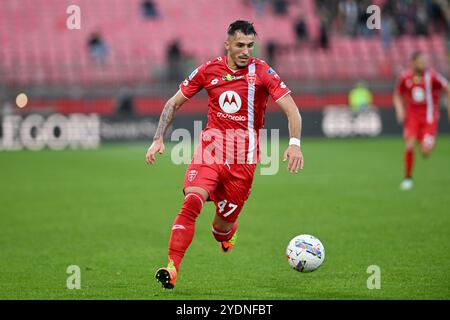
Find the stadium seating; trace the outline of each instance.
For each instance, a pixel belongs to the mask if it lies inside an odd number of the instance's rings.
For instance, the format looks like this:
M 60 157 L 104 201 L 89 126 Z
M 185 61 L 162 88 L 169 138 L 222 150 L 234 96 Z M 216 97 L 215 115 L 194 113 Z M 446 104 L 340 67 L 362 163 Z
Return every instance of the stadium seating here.
M 254 20 L 260 39 L 260 56 L 265 57 L 264 44 L 271 40 L 283 45 L 295 44 L 294 21 L 301 13 L 304 17 L 312 38 L 317 38 L 319 21 L 316 11 L 314 0 L 301 0 L 291 3 L 287 17 L 275 16 L 267 6 L 264 16 L 259 16 L 241 0 L 216 1 L 200 0 L 191 1 L 175 0 L 169 1 L 155 0 L 160 17 L 153 19 L 143 19 L 140 10 L 140 0 L 6 0 L 0 2 L 0 82 L 23 85 L 32 84 L 108 84 L 123 83 L 138 84 L 161 80 L 166 62 L 166 48 L 171 41 L 178 39 L 184 52 L 195 58 L 196 65 L 222 53 L 224 33 L 230 21 L 240 18 Z M 446 75 L 450 72 L 443 38 L 435 35 L 419 39 L 406 36 L 393 41 L 389 49 L 384 49 L 379 38 L 352 38 L 332 35 L 329 50 L 325 51 L 310 47 L 279 55 L 275 66 L 285 79 L 306 80 L 328 80 L 333 79 L 346 80 L 383 78 L 391 78 L 407 65 L 410 53 L 418 48 L 430 55 L 433 65 Z M 107 44 L 109 53 L 104 63 L 95 63 L 88 54 L 87 40 L 92 32 L 100 32 Z M 66 8 L 74 3 L 81 8 L 81 30 L 68 30 L 66 26 Z

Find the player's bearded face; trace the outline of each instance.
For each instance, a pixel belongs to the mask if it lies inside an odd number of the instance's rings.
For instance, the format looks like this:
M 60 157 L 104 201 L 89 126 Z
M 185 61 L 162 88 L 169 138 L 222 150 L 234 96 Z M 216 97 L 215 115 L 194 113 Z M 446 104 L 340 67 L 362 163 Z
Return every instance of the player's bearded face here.
M 426 57 L 422 55 L 418 56 L 413 62 L 413 68 L 418 72 L 422 73 L 426 69 L 427 65 Z
M 238 68 L 245 68 L 248 64 L 249 60 L 252 55 L 252 51 L 254 46 L 255 38 L 254 34 L 246 35 L 238 31 L 232 36 L 228 37 L 227 41 L 225 41 L 225 47 L 228 52 L 228 58 L 232 61 L 228 61 L 233 64 Z

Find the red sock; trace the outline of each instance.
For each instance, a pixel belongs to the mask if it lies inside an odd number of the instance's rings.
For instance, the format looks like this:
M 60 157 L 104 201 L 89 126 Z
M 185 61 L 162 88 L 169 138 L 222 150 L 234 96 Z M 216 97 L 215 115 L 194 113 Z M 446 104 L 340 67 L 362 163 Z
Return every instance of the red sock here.
M 218 229 L 213 226 L 212 228 L 212 232 L 214 237 L 218 242 L 227 241 L 231 239 L 235 233 L 238 227 L 238 223 L 236 221 L 231 230 L 227 231 L 222 230 Z
M 186 196 L 181 209 L 174 221 L 169 242 L 169 258 L 173 261 L 177 271 L 187 249 L 191 243 L 194 236 L 195 228 L 195 221 L 201 210 L 204 202 L 204 199 L 201 194 L 194 192 L 189 192 Z
M 412 149 L 406 149 L 404 155 L 405 173 L 405 178 L 409 178 L 408 179 L 412 178 L 412 174 L 414 162 L 414 150 Z

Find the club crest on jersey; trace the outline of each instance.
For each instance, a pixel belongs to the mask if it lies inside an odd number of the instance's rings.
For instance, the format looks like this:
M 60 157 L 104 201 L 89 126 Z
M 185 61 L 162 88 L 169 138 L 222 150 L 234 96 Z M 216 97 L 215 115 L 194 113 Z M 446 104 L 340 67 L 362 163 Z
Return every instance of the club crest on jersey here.
M 252 86 L 254 86 L 256 82 L 256 74 L 254 73 L 250 73 L 246 75 L 248 84 Z
M 241 107 L 242 103 L 240 96 L 234 91 L 229 90 L 222 93 L 219 98 L 219 104 L 222 110 L 227 113 L 234 113 L 238 111 Z
M 191 182 L 194 180 L 197 175 L 198 171 L 196 170 L 190 170 L 188 173 L 188 181 Z

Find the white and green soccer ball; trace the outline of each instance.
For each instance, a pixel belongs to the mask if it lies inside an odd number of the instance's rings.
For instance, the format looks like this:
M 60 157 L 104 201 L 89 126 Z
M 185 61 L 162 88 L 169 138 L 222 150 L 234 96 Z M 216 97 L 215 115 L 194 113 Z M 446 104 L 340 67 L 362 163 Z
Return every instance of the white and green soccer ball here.
M 322 264 L 325 258 L 325 250 L 323 245 L 320 240 L 312 235 L 303 234 L 295 237 L 290 241 L 286 249 L 286 255 L 290 266 L 297 271 L 302 272 L 311 272 L 319 268 Z

